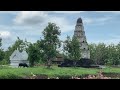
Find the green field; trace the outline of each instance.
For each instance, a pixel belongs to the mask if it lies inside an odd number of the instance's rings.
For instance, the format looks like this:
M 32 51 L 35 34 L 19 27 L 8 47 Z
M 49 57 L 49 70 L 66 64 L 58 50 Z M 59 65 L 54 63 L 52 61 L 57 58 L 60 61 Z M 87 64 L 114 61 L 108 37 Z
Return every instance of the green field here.
M 56 66 L 52 66 L 52 68 L 50 69 L 48 69 L 44 66 L 29 68 L 12 68 L 5 66 L 7 67 L 0 67 L 0 79 L 17 79 L 22 78 L 28 76 L 32 76 L 31 72 L 32 73 L 36 75 L 47 75 L 49 77 L 59 77 L 68 76 L 72 76 L 76 75 L 78 76 L 82 76 L 90 74 L 95 75 L 101 70 L 105 73 L 115 73 L 120 75 L 120 68 L 106 67 L 108 68 L 103 69 L 87 68 L 82 68 L 78 67 L 72 68 L 68 67 L 70 68 L 67 67 L 68 68 L 63 67 L 65 68 L 61 68 Z

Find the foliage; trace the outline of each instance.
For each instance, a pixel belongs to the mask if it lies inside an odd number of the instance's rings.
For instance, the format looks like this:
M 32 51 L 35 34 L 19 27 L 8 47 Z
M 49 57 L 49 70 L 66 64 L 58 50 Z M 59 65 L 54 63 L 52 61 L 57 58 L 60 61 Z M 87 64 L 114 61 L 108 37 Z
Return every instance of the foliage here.
M 30 44 L 28 48 L 27 47 L 28 57 L 29 55 L 28 59 L 31 67 L 33 67 L 36 61 L 40 60 L 38 58 L 40 57 L 38 56 L 39 54 L 38 49 L 36 45 L 37 44 Z
M 67 40 L 65 40 L 63 49 L 65 56 L 66 54 L 68 58 L 72 60 L 80 60 L 81 56 L 81 52 L 78 39 L 75 37 L 72 38 L 72 41 L 68 35 Z
M 44 44 L 43 40 L 37 40 L 36 45 L 36 47 L 38 51 L 37 50 L 38 54 L 38 59 L 39 59 L 38 63 L 45 63 L 47 59 L 45 56 L 44 48 Z
M 2 38 L 0 38 L 0 61 L 2 61 L 4 59 L 5 53 L 1 47 L 2 45 Z
M 106 59 L 106 55 L 107 53 L 105 47 L 106 49 L 106 45 L 103 43 L 99 43 L 98 45 L 92 44 L 90 45 L 90 49 L 91 59 L 94 60 L 95 65 L 96 64 L 104 64 L 105 61 L 104 60 Z
M 44 54 L 47 59 L 47 64 L 48 68 L 50 68 L 52 59 L 55 57 L 56 57 L 57 52 L 57 48 L 61 47 L 60 46 L 60 41 L 58 36 L 59 36 L 61 32 L 60 31 L 58 26 L 55 25 L 57 24 L 52 23 L 48 23 L 48 26 L 44 29 L 43 34 L 43 38 L 44 36 L 43 40 L 41 40 L 43 44 L 43 46 Z
M 0 48 L 2 45 L 2 38 L 0 38 Z
M 2 61 L 4 59 L 5 53 L 2 48 L 1 50 L 0 48 L 0 61 Z
M 96 44 L 89 44 L 90 52 L 91 59 L 93 60 L 95 64 L 108 65 L 119 65 L 120 63 L 120 44 L 114 45 L 115 44 L 106 45 L 103 43 L 99 43 L 98 45 Z
M 0 61 L 0 65 L 7 65 L 9 62 L 7 60 L 3 59 L 4 60 Z

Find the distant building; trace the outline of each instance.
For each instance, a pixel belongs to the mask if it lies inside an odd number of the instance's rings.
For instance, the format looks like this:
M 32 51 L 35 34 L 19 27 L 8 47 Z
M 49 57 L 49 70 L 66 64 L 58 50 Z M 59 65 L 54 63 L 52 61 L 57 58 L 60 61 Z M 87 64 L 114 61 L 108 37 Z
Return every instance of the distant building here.
M 19 65 L 19 63 L 27 63 L 25 64 L 29 65 L 29 61 L 26 59 L 28 59 L 28 55 L 26 51 L 22 51 L 21 53 L 18 49 L 14 51 L 10 57 L 10 65 L 13 67 L 18 67 Z
M 60 64 L 64 61 L 63 55 L 60 54 L 58 55 L 53 59 L 52 60 L 53 63 Z
M 80 44 L 81 52 L 81 58 L 85 58 L 90 59 L 90 53 L 87 41 L 85 34 L 83 23 L 81 18 L 79 18 L 78 17 L 77 22 L 75 27 L 74 36 L 78 38 Z

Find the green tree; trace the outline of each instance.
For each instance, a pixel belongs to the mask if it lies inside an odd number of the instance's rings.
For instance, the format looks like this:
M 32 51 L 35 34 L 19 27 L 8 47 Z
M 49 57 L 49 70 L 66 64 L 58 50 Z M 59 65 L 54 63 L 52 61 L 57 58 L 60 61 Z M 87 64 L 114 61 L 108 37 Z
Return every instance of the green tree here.
M 64 51 L 65 53 L 69 58 L 70 59 L 74 60 L 72 59 L 76 60 L 80 60 L 81 56 L 81 52 L 79 42 L 77 38 L 75 37 L 72 38 L 72 41 L 69 36 L 67 36 L 67 40 L 65 40 L 64 45 Z
M 89 44 L 90 55 L 90 59 L 93 60 L 94 64 L 98 64 L 96 62 L 96 44 L 92 43 L 93 44 Z
M 98 45 L 96 44 L 90 44 L 89 46 L 90 50 L 90 54 L 91 58 L 94 62 L 95 64 L 110 65 L 116 65 L 120 64 L 120 44 L 117 45 L 113 44 L 108 45 L 108 46 L 103 43 L 99 43 Z
M 0 48 L 2 45 L 2 38 L 0 38 Z
M 64 56 L 66 59 L 70 59 L 71 47 L 71 40 L 70 36 L 67 36 L 67 41 L 66 39 L 63 43 L 63 52 Z
M 2 43 L 2 38 L 0 38 L 0 60 L 1 62 L 4 58 L 4 54 L 5 54 L 2 48 L 1 49 Z
M 117 57 L 116 64 L 119 65 L 120 65 L 120 43 L 118 43 L 116 47 L 117 51 Z
M 60 46 L 60 42 L 59 37 L 58 37 L 61 33 L 58 26 L 57 27 L 55 23 L 48 23 L 48 26 L 44 29 L 43 34 L 44 39 L 42 40 L 43 46 L 44 54 L 47 59 L 47 66 L 49 69 L 52 63 L 52 59 L 55 57 L 56 57 L 57 52 L 57 48 L 61 47 Z
M 29 56 L 28 59 L 30 63 L 30 66 L 33 67 L 35 63 L 35 62 L 39 60 L 39 54 L 38 49 L 36 43 L 32 44 L 31 43 L 27 49 L 28 55 Z
M 116 46 L 113 44 L 112 44 L 108 46 L 108 53 L 109 51 L 108 55 L 107 64 L 112 65 L 117 65 L 119 63 L 117 62 L 119 59 Z
M 38 51 L 38 60 L 39 58 L 38 63 L 45 63 L 46 61 L 46 57 L 44 56 L 45 54 L 44 49 L 44 45 L 43 40 L 37 40 L 36 45 L 36 47 Z
M 107 59 L 106 53 L 107 55 L 106 49 L 106 45 L 103 43 L 99 43 L 96 48 L 96 56 L 97 64 L 102 64 L 103 65 L 105 61 L 106 57 Z
M 100 64 L 104 65 L 105 64 L 107 59 L 108 59 L 108 52 L 107 47 L 104 43 L 101 43 L 97 44 L 89 44 L 90 52 L 90 57 L 94 62 L 96 64 Z

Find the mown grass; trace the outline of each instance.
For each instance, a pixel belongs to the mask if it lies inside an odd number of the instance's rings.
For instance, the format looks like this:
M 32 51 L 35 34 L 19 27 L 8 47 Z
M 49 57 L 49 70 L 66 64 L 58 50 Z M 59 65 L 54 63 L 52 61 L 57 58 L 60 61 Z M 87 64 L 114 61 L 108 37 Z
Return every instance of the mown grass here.
M 67 76 L 75 76 L 73 75 L 81 76 L 90 74 L 95 75 L 101 70 L 105 73 L 116 73 L 120 74 L 120 68 L 106 67 L 108 68 L 102 69 L 88 68 L 74 67 L 76 68 L 72 67 L 62 68 L 56 66 L 52 66 L 52 68 L 50 69 L 48 69 L 44 66 L 39 66 L 41 67 L 37 67 L 29 68 L 31 67 L 27 68 L 13 68 L 7 67 L 3 68 L 3 67 L 1 68 L 0 66 L 0 79 L 17 79 L 22 78 L 26 76 L 30 76 L 32 75 L 31 72 L 36 75 L 42 75 L 40 74 L 45 75 L 47 75 L 49 77 L 55 77 L 60 76 L 58 77 Z

